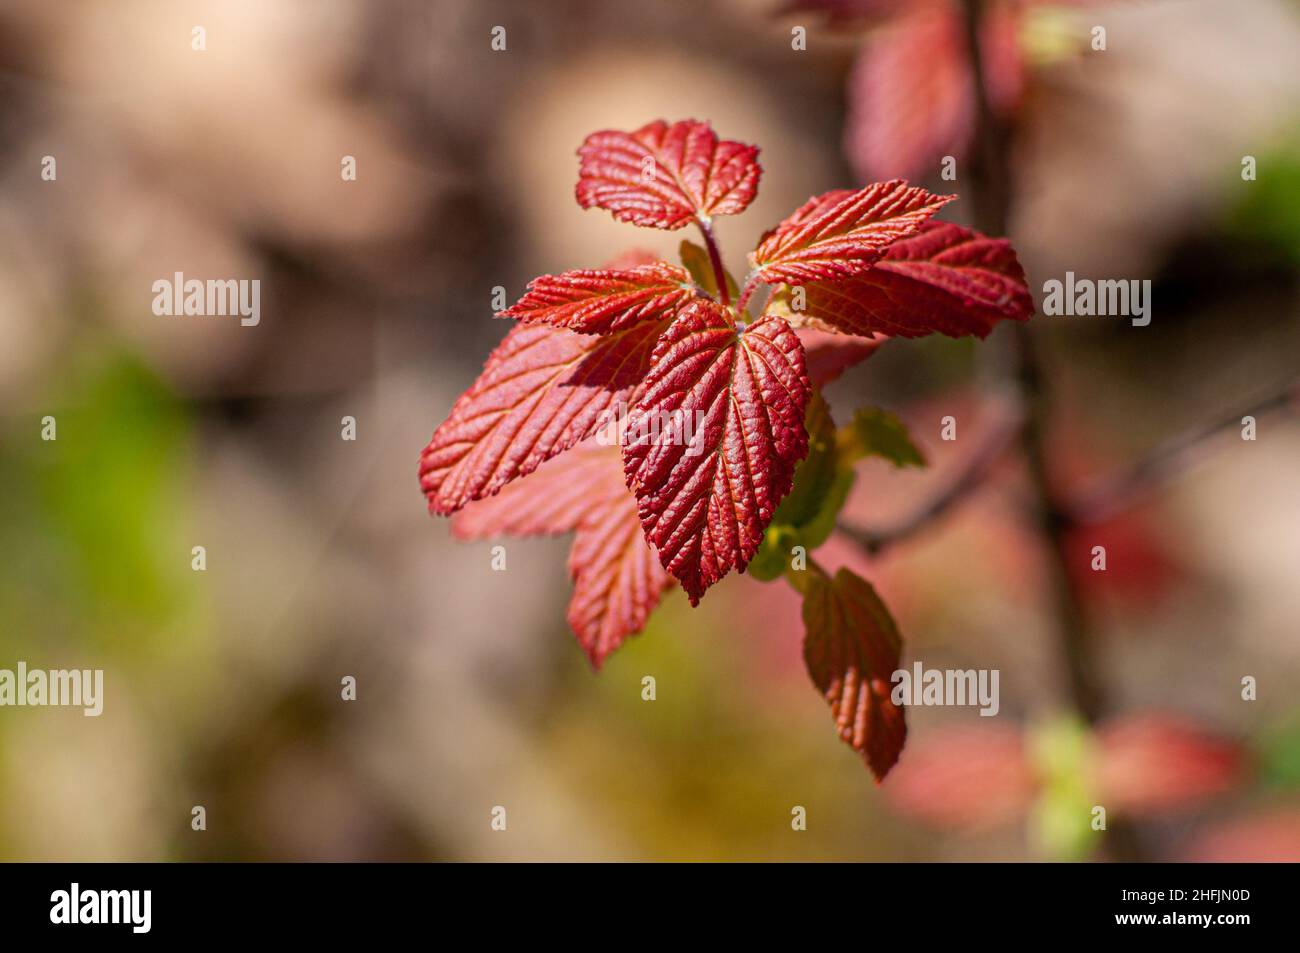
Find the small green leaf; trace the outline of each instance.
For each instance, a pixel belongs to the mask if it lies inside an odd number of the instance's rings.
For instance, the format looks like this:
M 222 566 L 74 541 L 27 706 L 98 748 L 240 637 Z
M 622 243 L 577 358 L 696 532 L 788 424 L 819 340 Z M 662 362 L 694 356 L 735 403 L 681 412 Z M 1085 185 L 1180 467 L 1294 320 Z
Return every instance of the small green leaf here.
M 861 408 L 855 414 L 852 423 L 840 431 L 839 438 L 841 457 L 848 462 L 870 456 L 879 456 L 899 467 L 911 466 L 922 467 L 927 464 L 924 456 L 911 440 L 906 428 L 895 415 L 879 408 Z
M 761 581 L 771 581 L 778 578 L 788 569 L 793 547 L 799 545 L 810 551 L 821 545 L 829 536 L 854 480 L 852 468 L 841 457 L 837 444 L 836 430 L 827 405 L 819 392 L 814 392 L 809 402 L 805 422 L 809 437 L 809 452 L 796 471 L 792 490 L 777 508 L 758 551 L 746 571 Z
M 682 263 L 698 286 L 711 296 L 718 297 L 718 288 L 710 259 L 706 249 L 688 240 L 683 240 L 679 247 L 679 255 Z M 738 297 L 738 286 L 729 272 L 724 272 L 730 297 L 734 300 Z

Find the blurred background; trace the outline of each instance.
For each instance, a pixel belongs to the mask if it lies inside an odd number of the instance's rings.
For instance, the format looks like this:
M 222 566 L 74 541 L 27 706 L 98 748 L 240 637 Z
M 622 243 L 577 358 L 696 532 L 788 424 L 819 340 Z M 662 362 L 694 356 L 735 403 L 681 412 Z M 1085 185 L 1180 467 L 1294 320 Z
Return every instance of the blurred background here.
M 1261 417 L 1255 443 L 1227 429 L 1199 462 L 1079 539 L 1078 576 L 1109 715 L 1095 733 L 1070 715 L 1038 544 L 1019 516 L 1015 465 L 943 522 L 871 560 L 837 537 L 818 558 L 865 574 L 897 615 L 908 665 L 1000 669 L 1001 710 L 914 708 L 901 765 L 880 787 L 836 734 L 801 662 L 799 604 L 787 587 L 732 575 L 693 612 L 679 591 L 596 676 L 565 626 L 567 539 L 510 541 L 508 572 L 490 570 L 490 543 L 453 543 L 446 521 L 428 517 L 416 478 L 416 456 L 507 327 L 491 318 L 494 286 L 517 298 L 533 275 L 600 264 L 627 247 L 673 256 L 684 234 L 639 230 L 575 205 L 576 147 L 590 131 L 692 117 L 762 149 L 760 194 L 746 214 L 716 224 L 734 270 L 760 234 L 813 193 L 864 183 L 860 130 L 874 102 L 860 87 L 884 26 L 816 11 L 779 13 L 777 0 L 483 2 L 394 0 L 11 0 L 0 14 L 0 666 L 104 668 L 104 715 L 54 708 L 0 708 L 0 858 L 9 860 L 1078 859 L 1106 856 L 1102 835 L 1063 830 L 1060 816 L 1105 794 L 1141 857 L 1300 860 L 1300 427 L 1289 413 Z M 1287 0 L 1030 5 L 1014 35 L 1026 62 L 1014 118 L 1012 235 L 1035 291 L 1062 274 L 1154 280 L 1151 326 L 1110 318 L 1035 317 L 1055 398 L 1050 455 L 1062 484 L 1081 487 L 1196 422 L 1219 417 L 1297 376 L 1300 339 L 1300 6 Z M 848 514 L 868 525 L 905 513 L 979 444 L 985 379 L 1004 327 L 988 341 L 894 341 L 827 391 L 841 421 L 863 403 L 898 412 L 932 462 L 923 473 L 864 462 Z M 260 278 L 262 321 L 153 315 L 153 281 L 185 276 Z M 960 419 L 957 442 L 939 441 L 940 417 Z M 937 155 L 916 178 L 943 190 Z M 1106 544 L 1108 571 L 1092 573 L 1087 553 Z M 1107 26 L 1106 52 L 1088 46 L 1094 24 Z M 657 701 L 641 701 L 643 675 L 657 677 Z M 495 805 L 508 808 L 507 832 L 489 827 Z M 207 808 L 207 831 L 190 829 L 192 806 Z M 40 439 L 43 416 L 57 417 L 57 441 Z M 1258 679 L 1258 700 L 1242 701 L 1242 677 Z M 791 831 L 794 805 L 807 808 L 807 831 Z M 356 417 L 357 440 L 340 439 L 342 416 Z M 1257 157 L 1257 179 L 1242 180 L 1242 156 Z M 791 49 L 793 26 L 806 27 L 807 50 Z M 356 701 L 339 698 L 346 675 L 357 678 Z M 207 571 L 190 569 L 196 545 L 206 547 Z M 57 158 L 57 179 L 42 179 L 43 156 Z M 339 176 L 346 155 L 356 157 L 356 181 Z

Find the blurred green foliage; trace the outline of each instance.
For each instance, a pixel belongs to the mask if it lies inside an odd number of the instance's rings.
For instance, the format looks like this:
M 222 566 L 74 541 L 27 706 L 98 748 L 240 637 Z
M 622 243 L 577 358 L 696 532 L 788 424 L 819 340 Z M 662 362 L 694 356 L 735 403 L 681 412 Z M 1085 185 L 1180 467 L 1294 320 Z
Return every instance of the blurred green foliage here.
M 195 591 L 185 537 L 191 429 L 187 413 L 173 393 L 137 357 L 101 340 L 72 354 L 37 402 L 39 414 L 12 419 L 1 438 L 5 450 L 0 459 L 0 545 L 6 553 L 20 554 L 0 577 L 0 615 L 7 623 L 3 639 L 10 654 L 21 646 L 78 642 L 115 652 L 145 649 L 192 607 Z M 42 439 L 42 420 L 53 416 L 56 440 Z
M 1229 216 L 1229 224 L 1238 239 L 1249 244 L 1253 253 L 1261 252 L 1281 263 L 1300 267 L 1300 138 L 1284 143 L 1256 157 L 1256 180 L 1242 182 L 1244 194 Z
M 1265 733 L 1257 746 L 1257 762 L 1261 782 L 1266 786 L 1285 789 L 1300 789 L 1300 712 L 1294 712 L 1290 717 L 1270 731 Z

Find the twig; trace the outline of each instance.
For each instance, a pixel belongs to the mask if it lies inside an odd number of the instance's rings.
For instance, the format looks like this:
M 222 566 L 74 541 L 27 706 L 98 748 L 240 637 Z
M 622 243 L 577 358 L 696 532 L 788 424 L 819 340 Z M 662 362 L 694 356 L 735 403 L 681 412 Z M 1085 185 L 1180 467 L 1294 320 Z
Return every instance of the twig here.
M 747 306 L 751 296 L 756 288 L 760 279 L 756 270 L 751 270 L 741 290 L 737 304 L 737 309 L 743 313 Z
M 1203 459 L 1213 438 L 1224 432 L 1240 425 L 1244 416 L 1260 417 L 1277 410 L 1293 409 L 1300 404 L 1300 378 L 1276 388 L 1248 405 L 1216 420 L 1196 425 L 1175 436 L 1132 464 L 1116 473 L 1098 480 L 1092 487 L 1072 498 L 1066 512 L 1071 522 L 1078 525 L 1089 525 L 1104 522 L 1133 505 L 1156 485 L 1184 471 Z
M 976 494 L 1019 433 L 1023 417 L 1018 401 L 1005 400 L 1005 407 L 980 445 L 960 469 L 927 500 L 910 515 L 891 526 L 876 529 L 866 528 L 843 522 L 837 524 L 837 530 L 874 555 L 894 544 L 915 536 L 946 515 L 951 510 Z
M 730 305 L 730 296 L 726 273 L 710 222 L 705 218 L 697 218 L 696 221 L 705 240 L 720 299 L 724 307 Z

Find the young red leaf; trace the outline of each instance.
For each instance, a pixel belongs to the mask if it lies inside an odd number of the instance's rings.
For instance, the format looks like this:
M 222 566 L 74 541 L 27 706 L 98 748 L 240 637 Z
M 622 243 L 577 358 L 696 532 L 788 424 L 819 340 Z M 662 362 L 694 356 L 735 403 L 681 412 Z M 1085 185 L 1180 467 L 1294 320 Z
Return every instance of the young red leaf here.
M 969 229 L 947 222 L 928 222 L 914 235 L 890 246 L 879 261 L 866 273 L 842 281 L 815 281 L 802 285 L 803 310 L 792 310 L 797 301 L 792 289 L 784 289 L 775 296 L 769 311 L 787 318 L 792 324 L 855 335 L 882 334 L 913 338 L 937 331 L 949 336 L 972 335 L 984 338 L 1001 319 L 1025 321 L 1033 314 L 1033 302 L 1021 267 L 1010 243 L 1003 239 L 991 239 Z
M 633 132 L 603 131 L 588 136 L 579 150 L 580 166 L 576 197 L 582 208 L 598 207 L 611 211 L 616 219 L 651 228 L 676 229 L 688 224 L 693 218 L 742 212 L 755 196 L 761 169 L 756 160 L 758 148 L 729 140 L 719 140 L 707 123 L 690 120 L 670 124 L 657 120 Z
M 742 571 L 756 551 L 780 500 L 789 492 L 795 467 L 808 451 L 803 419 L 811 388 L 806 372 L 802 347 L 793 330 L 780 318 L 765 318 L 739 333 L 722 307 L 708 300 L 687 305 L 659 340 L 645 384 L 630 413 L 624 451 L 626 477 L 636 496 L 646 537 L 658 550 L 664 567 L 683 584 L 694 606 L 706 589 L 735 567 Z
M 489 357 L 481 374 L 455 405 L 420 456 L 420 480 L 431 512 L 447 515 L 473 501 L 497 492 L 512 479 L 529 473 L 545 460 L 592 435 L 631 394 L 648 369 L 656 340 L 668 319 L 660 322 L 645 322 L 602 336 L 588 336 L 544 325 L 517 325 Z
M 589 334 L 619 330 L 640 322 L 662 318 L 696 296 L 690 276 L 683 268 L 662 261 L 630 269 L 578 270 L 536 278 L 529 285 L 529 291 L 516 303 L 497 315 L 531 323 L 544 323 Z
M 839 569 L 833 579 L 811 567 L 803 584 L 804 658 L 812 680 L 829 703 L 840 737 L 862 755 L 878 781 L 883 779 L 897 761 L 906 737 L 904 709 L 891 701 L 891 675 L 899 667 L 901 639 L 891 615 L 870 584 L 847 569 Z
M 589 442 L 541 466 L 534 474 L 503 489 L 497 496 L 471 504 L 453 518 L 453 532 L 461 539 L 479 539 L 502 535 L 538 535 L 576 531 L 568 563 L 574 586 L 568 609 L 568 622 L 595 669 L 599 670 L 608 656 L 630 636 L 640 631 L 672 581 L 643 536 L 635 502 L 624 482 L 618 447 Z
M 899 180 L 875 184 L 854 192 L 838 190 L 813 198 L 762 238 L 751 258 L 760 278 L 769 283 L 796 283 L 845 278 L 866 272 L 891 244 L 915 233 L 926 220 L 956 196 L 937 196 Z

